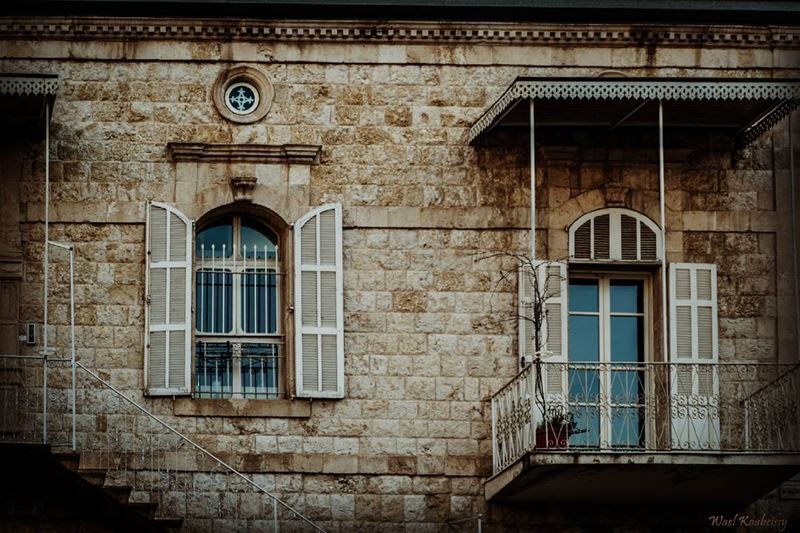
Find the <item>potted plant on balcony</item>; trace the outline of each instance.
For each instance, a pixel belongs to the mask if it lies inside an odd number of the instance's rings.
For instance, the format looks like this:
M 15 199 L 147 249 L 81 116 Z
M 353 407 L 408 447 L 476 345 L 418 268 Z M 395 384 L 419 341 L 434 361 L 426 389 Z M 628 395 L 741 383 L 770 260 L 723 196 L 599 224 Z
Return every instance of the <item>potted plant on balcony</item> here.
M 535 436 L 535 448 L 540 449 L 560 449 L 567 448 L 569 439 L 572 434 L 576 433 L 576 428 L 573 414 L 559 411 L 545 417 L 537 424 Z

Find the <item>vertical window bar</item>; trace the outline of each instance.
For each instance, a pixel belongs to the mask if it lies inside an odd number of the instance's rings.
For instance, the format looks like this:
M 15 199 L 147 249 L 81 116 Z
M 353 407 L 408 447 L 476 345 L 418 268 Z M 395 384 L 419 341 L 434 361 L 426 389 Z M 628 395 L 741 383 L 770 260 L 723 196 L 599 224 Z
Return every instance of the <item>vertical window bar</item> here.
M 227 332 L 226 323 L 226 309 L 228 300 L 227 295 L 228 282 L 227 281 L 227 276 L 225 273 L 225 258 L 226 246 L 223 242 L 222 249 L 222 266 L 221 270 L 222 272 L 221 276 L 222 276 L 221 284 L 223 288 L 221 296 L 222 304 L 221 314 L 222 318 L 222 322 L 220 332 Z
M 241 320 L 242 322 L 241 327 L 242 331 L 246 333 L 249 332 L 249 319 L 247 311 L 248 310 L 249 294 L 249 280 L 247 274 L 247 246 L 245 243 L 242 247 L 242 271 L 241 275 L 242 291 L 241 315 Z
M 257 258 L 257 245 L 252 245 L 253 261 L 253 265 L 251 269 L 250 279 L 251 287 L 251 301 L 252 315 L 250 320 L 251 326 L 250 332 L 257 333 L 258 329 L 257 324 L 257 293 L 256 280 Z
M 270 361 L 268 359 L 262 360 L 260 367 L 261 374 L 261 378 L 260 382 L 262 387 L 264 391 L 265 399 L 268 398 L 268 392 L 267 383 L 265 377 L 265 362 L 266 362 Z
M 199 312 L 200 324 L 198 329 L 201 331 L 205 331 L 205 249 L 203 243 L 201 246 L 201 270 L 198 274 L 198 280 L 200 299 Z
M 216 276 L 215 261 L 215 246 L 213 243 L 211 247 L 212 252 L 212 256 L 211 263 L 212 261 L 211 288 L 211 295 L 210 299 L 211 303 L 211 307 L 210 311 L 211 317 L 211 327 L 212 331 L 216 332 L 215 311 L 215 281 Z
M 215 359 L 214 364 L 214 373 L 215 377 L 212 383 L 211 390 L 211 398 L 215 397 L 214 394 L 214 389 L 216 385 L 220 383 L 219 369 L 219 365 L 217 361 Z

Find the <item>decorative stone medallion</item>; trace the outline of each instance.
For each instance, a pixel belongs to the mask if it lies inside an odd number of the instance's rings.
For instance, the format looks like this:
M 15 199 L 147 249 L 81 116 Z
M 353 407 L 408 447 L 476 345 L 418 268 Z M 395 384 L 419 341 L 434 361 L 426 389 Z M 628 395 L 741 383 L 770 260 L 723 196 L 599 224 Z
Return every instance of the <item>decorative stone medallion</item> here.
M 263 118 L 270 108 L 274 95 L 274 90 L 270 81 L 260 70 L 247 66 L 239 66 L 221 73 L 214 86 L 213 97 L 214 103 L 219 113 L 228 120 L 239 123 L 253 123 Z

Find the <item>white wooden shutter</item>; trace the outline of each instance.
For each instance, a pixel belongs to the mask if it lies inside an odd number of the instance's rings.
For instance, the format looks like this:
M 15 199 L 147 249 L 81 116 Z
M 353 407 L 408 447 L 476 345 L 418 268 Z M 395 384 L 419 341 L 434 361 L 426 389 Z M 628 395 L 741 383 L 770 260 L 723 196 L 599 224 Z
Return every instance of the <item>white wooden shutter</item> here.
M 192 221 L 172 206 L 156 202 L 148 204 L 146 231 L 146 257 L 145 354 L 144 360 L 145 388 L 148 395 L 190 395 L 191 355 Z
M 535 278 L 531 269 L 527 266 L 520 269 L 518 287 L 518 310 L 519 322 L 518 327 L 520 358 L 522 366 L 530 365 L 535 358 L 534 346 L 533 300 L 536 295 L 533 290 L 534 284 L 538 284 L 538 295 L 545 298 L 545 314 L 541 333 L 544 342 L 543 353 L 539 354 L 542 362 L 540 366 L 542 392 L 548 405 L 565 405 L 567 376 L 566 366 L 567 358 L 567 265 L 563 262 L 537 262 Z M 537 395 L 536 417 L 541 418 L 540 399 Z
M 344 398 L 343 279 L 342 244 L 342 218 L 341 205 L 337 203 L 319 207 L 307 213 L 296 222 L 294 228 L 295 293 L 294 302 L 295 328 L 295 359 L 297 396 L 312 398 Z
M 537 263 L 537 277 L 540 288 L 540 294 L 546 296 L 544 330 L 545 336 L 544 353 L 542 357 L 544 364 L 543 386 L 551 401 L 563 402 L 566 397 L 567 370 L 566 365 L 568 358 L 568 318 L 567 295 L 568 288 L 567 263 L 558 261 L 545 261 Z
M 533 289 L 535 279 L 531 268 L 526 265 L 519 269 L 518 290 L 518 330 L 519 362 L 521 367 L 528 366 L 533 360 L 533 340 L 534 330 L 532 321 L 533 317 L 532 303 Z
M 518 325 L 520 360 L 522 366 L 526 366 L 534 361 L 535 354 L 534 341 L 535 326 L 531 320 L 534 314 L 533 303 L 537 295 L 545 298 L 545 312 L 541 333 L 544 343 L 542 353 L 538 354 L 542 363 L 536 369 L 541 371 L 541 376 L 535 376 L 534 384 L 536 388 L 533 408 L 534 418 L 537 423 L 543 419 L 543 407 L 549 412 L 563 411 L 566 407 L 567 383 L 567 321 L 568 317 L 567 298 L 568 283 L 567 274 L 567 264 L 563 262 L 541 261 L 536 263 L 536 277 L 529 266 L 520 267 L 518 286 Z M 538 292 L 534 293 L 533 286 L 538 286 Z
M 717 288 L 716 265 L 708 264 L 674 263 L 670 265 L 669 283 L 670 307 L 671 408 L 672 415 L 672 447 L 678 449 L 718 449 L 720 444 L 719 425 L 718 335 L 717 314 Z

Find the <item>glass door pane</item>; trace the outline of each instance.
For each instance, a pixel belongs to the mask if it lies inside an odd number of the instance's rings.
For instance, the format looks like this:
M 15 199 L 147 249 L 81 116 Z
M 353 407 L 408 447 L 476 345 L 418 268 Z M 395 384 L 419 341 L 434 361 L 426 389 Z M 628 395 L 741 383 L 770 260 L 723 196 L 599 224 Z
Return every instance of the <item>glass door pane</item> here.
M 599 365 L 601 356 L 600 345 L 600 305 L 599 280 L 590 278 L 570 279 L 568 300 L 569 304 L 569 343 L 568 410 L 574 417 L 575 431 L 570 437 L 569 446 L 598 446 L 600 441 L 600 408 L 599 404 L 601 393 Z
M 610 352 L 608 356 L 610 364 L 609 386 L 611 446 L 628 447 L 642 446 L 644 442 L 643 410 L 644 406 L 644 365 L 644 332 L 643 281 L 611 279 L 609 284 L 610 288 L 609 317 Z

